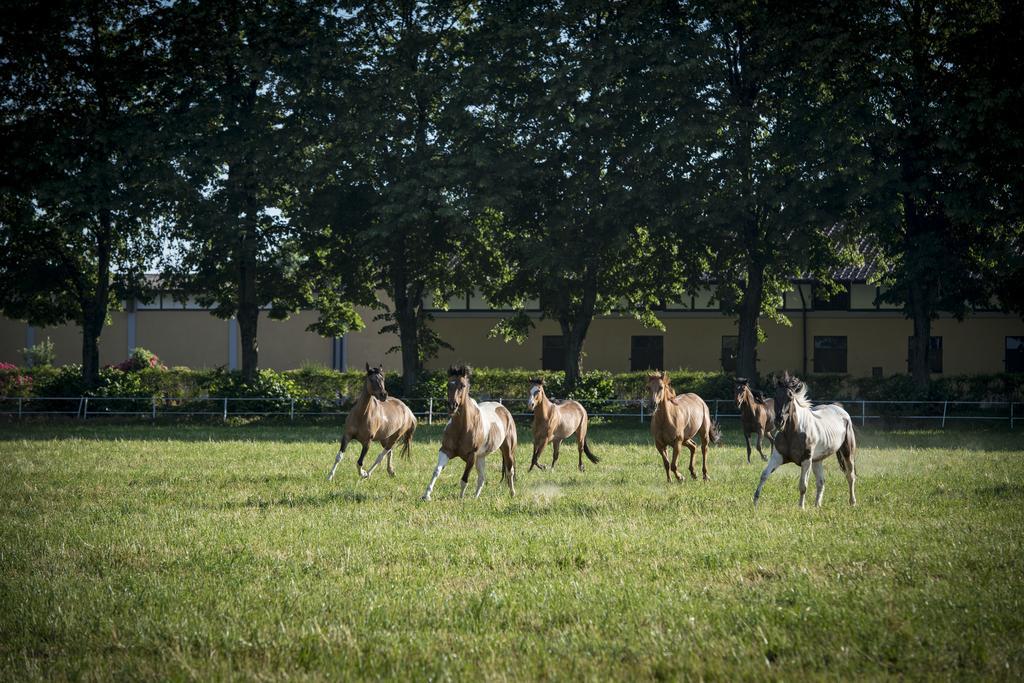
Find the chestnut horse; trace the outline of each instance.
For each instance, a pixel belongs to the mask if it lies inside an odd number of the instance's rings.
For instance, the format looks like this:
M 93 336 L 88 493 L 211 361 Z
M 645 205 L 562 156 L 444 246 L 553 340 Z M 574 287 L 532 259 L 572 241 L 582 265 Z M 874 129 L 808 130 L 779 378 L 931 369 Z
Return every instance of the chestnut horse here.
M 709 444 L 719 444 L 721 439 L 719 425 L 711 420 L 709 407 L 698 395 L 691 393 L 676 395 L 672 387 L 667 373 L 659 372 L 648 376 L 648 387 L 654 411 L 651 422 L 651 432 L 658 450 L 662 457 L 667 479 L 671 482 L 671 474 L 675 475 L 677 480 L 682 480 L 677 464 L 681 445 L 685 445 L 690 451 L 689 471 L 693 479 L 697 478 L 694 466 L 696 447 L 692 439 L 699 435 L 701 442 L 703 480 L 708 481 L 707 454 Z M 673 450 L 671 466 L 666 451 L 670 445 Z
M 371 367 L 367 363 L 364 386 L 346 420 L 338 453 L 327 479 L 332 479 L 350 441 L 359 441 L 362 447 L 356 466 L 362 479 L 368 478 L 386 456 L 388 474 L 393 477 L 395 473 L 392 463 L 392 449 L 399 440 L 403 440 L 402 455 L 408 457 L 412 438 L 416 428 L 416 419 L 412 412 L 402 401 L 388 396 L 385 386 L 383 366 Z M 378 442 L 383 449 L 368 471 L 363 470 L 363 463 L 371 442 Z
M 475 465 L 478 475 L 475 497 L 479 497 L 485 481 L 486 466 L 485 459 L 488 454 L 500 449 L 502 457 L 502 480 L 507 477 L 510 494 L 515 497 L 515 451 L 517 444 L 516 426 L 508 409 L 496 402 L 478 403 L 469 396 L 469 382 L 471 371 L 467 365 L 449 368 L 448 395 L 448 406 L 451 417 L 443 432 L 437 465 L 422 499 L 429 502 L 435 484 L 443 469 L 450 460 L 461 457 L 465 462 L 465 469 L 461 480 L 460 499 L 464 496 L 470 472 Z
M 765 399 L 760 392 L 754 392 L 750 389 L 749 380 L 742 378 L 735 378 L 735 395 L 737 406 L 740 411 L 741 424 L 746 442 L 748 465 L 751 461 L 751 447 L 750 434 L 757 433 L 756 447 L 763 461 L 767 460 L 762 449 L 762 438 L 766 436 L 770 443 L 774 441 L 771 432 L 774 419 L 774 399 Z
M 589 418 L 587 412 L 579 402 L 571 400 L 552 402 L 546 395 L 542 378 L 531 379 L 531 385 L 527 407 L 534 412 L 532 428 L 534 447 L 530 471 L 535 467 L 542 469 L 546 467 L 538 462 L 538 457 L 549 442 L 553 442 L 553 457 L 551 465 L 553 470 L 559 456 L 559 451 L 562 441 L 572 435 L 576 435 L 579 454 L 579 462 L 578 467 L 581 472 L 585 470 L 583 459 L 584 455 L 593 463 L 599 463 L 599 458 L 593 454 L 586 439 Z
M 809 473 L 813 468 L 816 478 L 816 506 L 821 506 L 824 489 L 824 460 L 834 454 L 848 481 L 850 505 L 856 505 L 855 486 L 856 481 L 855 462 L 856 441 L 851 417 L 842 406 L 835 404 L 810 405 L 805 383 L 787 373 L 776 381 L 775 404 L 777 408 L 775 423 L 778 431 L 775 437 L 771 458 L 764 469 L 754 495 L 754 505 L 757 505 L 764 484 L 773 471 L 786 462 L 797 464 L 802 468 L 798 484 L 800 509 L 804 509 Z

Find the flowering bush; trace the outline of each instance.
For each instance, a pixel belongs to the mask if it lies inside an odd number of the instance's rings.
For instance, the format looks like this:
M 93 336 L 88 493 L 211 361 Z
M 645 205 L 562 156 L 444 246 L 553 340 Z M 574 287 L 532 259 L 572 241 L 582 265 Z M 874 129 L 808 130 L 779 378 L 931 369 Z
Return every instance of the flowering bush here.
M 33 385 L 33 379 L 31 375 L 23 374 L 19 368 L 13 364 L 4 362 L 0 362 L 0 396 L 7 397 L 27 397 L 32 395 Z
M 130 357 L 123 361 L 111 367 L 126 372 L 137 372 L 149 368 L 153 368 L 161 370 L 167 370 L 166 366 L 161 363 L 157 355 L 146 349 L 139 347 L 134 350 Z

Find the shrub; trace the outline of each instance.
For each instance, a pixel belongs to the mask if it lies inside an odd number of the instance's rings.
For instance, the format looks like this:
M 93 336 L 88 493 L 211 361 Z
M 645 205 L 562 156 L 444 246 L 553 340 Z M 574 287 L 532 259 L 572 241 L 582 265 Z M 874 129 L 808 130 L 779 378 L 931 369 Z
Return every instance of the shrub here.
M 0 363 L 0 397 L 8 397 L 12 398 L 25 397 L 30 397 L 33 393 L 33 379 L 31 375 L 24 373 L 16 366 L 10 363 Z
M 111 367 L 126 372 L 137 372 L 146 369 L 167 370 L 166 366 L 162 364 L 156 354 L 144 348 L 138 347 L 133 352 L 127 359 Z
M 44 341 L 21 350 L 26 366 L 30 367 L 44 367 L 53 366 L 55 362 L 56 356 L 55 346 L 48 336 Z

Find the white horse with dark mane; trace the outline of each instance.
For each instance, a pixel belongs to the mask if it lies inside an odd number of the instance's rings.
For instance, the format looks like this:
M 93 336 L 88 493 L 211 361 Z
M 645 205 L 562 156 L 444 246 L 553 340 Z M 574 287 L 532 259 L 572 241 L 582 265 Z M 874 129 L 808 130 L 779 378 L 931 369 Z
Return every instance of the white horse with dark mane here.
M 799 491 L 799 506 L 804 509 L 809 473 L 813 468 L 816 479 L 816 506 L 821 506 L 824 489 L 824 460 L 835 454 L 840 467 L 846 475 L 849 487 L 849 501 L 852 506 L 856 504 L 855 488 L 856 478 L 854 459 L 856 443 L 851 417 L 840 404 L 811 405 L 805 384 L 787 373 L 776 381 L 775 408 L 775 425 L 778 430 L 770 459 L 763 471 L 754 495 L 754 505 L 758 502 L 763 486 L 774 470 L 784 463 L 791 462 L 800 466 Z

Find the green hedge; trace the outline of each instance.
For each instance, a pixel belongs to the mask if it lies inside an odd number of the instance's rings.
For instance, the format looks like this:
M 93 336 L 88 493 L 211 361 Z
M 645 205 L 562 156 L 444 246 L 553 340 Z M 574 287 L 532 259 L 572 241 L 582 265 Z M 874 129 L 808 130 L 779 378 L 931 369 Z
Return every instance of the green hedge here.
M 100 397 L 190 399 L 209 397 L 266 397 L 278 402 L 294 399 L 305 402 L 326 401 L 334 405 L 343 404 L 357 395 L 363 385 L 363 371 L 342 372 L 320 368 L 307 368 L 285 371 L 261 370 L 257 382 L 246 386 L 238 372 L 150 367 L 129 372 L 111 367 L 102 369 L 100 386 L 86 393 L 77 364 L 58 367 L 0 369 L 0 397 L 96 396 Z M 926 394 L 918 392 L 907 375 L 897 375 L 884 378 L 859 378 L 841 375 L 807 376 L 812 399 L 1024 401 L 1024 374 L 1000 374 L 993 375 L 934 377 Z M 565 397 L 563 373 L 512 369 L 479 368 L 473 371 L 473 395 L 482 398 L 525 398 L 531 377 L 544 376 L 551 397 Z M 595 404 L 612 399 L 639 399 L 645 397 L 646 372 L 616 373 L 593 371 L 585 373 L 572 397 Z M 728 399 L 732 397 L 732 377 L 722 373 L 680 370 L 669 373 L 678 391 L 692 391 L 708 399 Z M 443 371 L 425 371 L 410 398 L 444 397 L 446 377 Z M 401 397 L 401 376 L 391 372 L 385 377 L 389 392 Z

